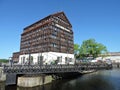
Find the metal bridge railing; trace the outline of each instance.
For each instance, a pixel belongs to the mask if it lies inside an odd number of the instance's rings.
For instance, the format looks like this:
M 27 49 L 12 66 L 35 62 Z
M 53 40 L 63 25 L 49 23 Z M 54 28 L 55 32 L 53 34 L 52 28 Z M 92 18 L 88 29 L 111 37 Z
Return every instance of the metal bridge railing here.
M 71 72 L 81 72 L 85 70 L 98 69 L 108 69 L 106 68 L 111 67 L 106 64 L 82 64 L 76 65 L 78 64 L 75 65 L 15 65 L 11 66 L 7 65 L 4 66 L 4 73 L 8 73 L 21 74 L 39 74 L 44 73 L 48 74 L 52 73 L 56 73 Z

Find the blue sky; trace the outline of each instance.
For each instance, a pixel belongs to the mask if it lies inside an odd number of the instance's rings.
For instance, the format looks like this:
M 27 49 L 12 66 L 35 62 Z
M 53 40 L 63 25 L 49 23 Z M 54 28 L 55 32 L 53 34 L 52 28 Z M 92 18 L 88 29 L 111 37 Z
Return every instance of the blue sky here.
M 119 52 L 120 50 L 120 42 L 119 38 L 120 34 L 120 0 L 0 0 L 0 48 L 0 58 L 7 58 L 11 56 L 13 52 L 19 51 L 20 47 L 20 37 L 24 27 L 25 27 L 45 17 L 50 14 L 61 11 L 64 11 L 66 15 L 71 23 L 73 27 L 74 35 L 74 43 L 76 43 L 81 44 L 83 40 L 87 40 L 88 39 L 93 38 L 98 42 L 104 44 L 110 52 Z

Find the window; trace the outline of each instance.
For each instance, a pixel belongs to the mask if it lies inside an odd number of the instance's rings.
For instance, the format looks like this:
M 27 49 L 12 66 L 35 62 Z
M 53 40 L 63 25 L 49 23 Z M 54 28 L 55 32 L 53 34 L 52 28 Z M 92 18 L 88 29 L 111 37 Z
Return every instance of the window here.
M 54 40 L 55 38 L 56 40 L 57 36 L 53 34 L 51 36 Z
M 43 58 L 45 57 L 41 56 L 38 56 L 38 64 L 42 65 L 43 63 Z
M 62 55 L 61 57 L 57 57 L 58 62 L 60 62 L 61 64 L 62 60 Z

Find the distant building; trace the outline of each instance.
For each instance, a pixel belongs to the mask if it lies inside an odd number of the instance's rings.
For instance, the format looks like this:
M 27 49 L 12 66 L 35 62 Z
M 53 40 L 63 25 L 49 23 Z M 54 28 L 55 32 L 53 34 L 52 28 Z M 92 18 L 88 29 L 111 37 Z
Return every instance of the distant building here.
M 12 58 L 13 62 L 18 63 L 19 62 L 19 58 L 20 52 L 14 52 L 12 56 Z
M 107 56 L 106 54 L 104 58 L 100 57 L 96 58 L 99 60 L 99 59 L 108 60 L 108 59 L 112 61 L 112 63 L 120 63 L 120 52 L 108 52 Z
M 106 58 L 106 59 L 110 59 L 113 63 L 120 63 L 120 52 L 109 52 L 107 57 Z
M 73 35 L 72 26 L 64 13 L 65 12 L 57 12 L 59 13 L 52 14 L 40 20 L 25 28 L 24 29 L 23 33 L 21 35 L 20 53 L 19 59 L 19 63 L 24 64 L 30 63 L 39 64 L 55 64 L 53 63 L 62 64 L 73 64 L 74 62 L 74 50 L 73 45 L 74 47 Z

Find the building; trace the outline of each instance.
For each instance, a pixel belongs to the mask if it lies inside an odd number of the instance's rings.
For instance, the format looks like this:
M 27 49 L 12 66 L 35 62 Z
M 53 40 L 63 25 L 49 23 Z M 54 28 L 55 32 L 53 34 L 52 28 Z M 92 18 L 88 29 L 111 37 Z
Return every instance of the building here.
M 65 12 L 57 12 L 59 13 L 52 14 L 36 22 L 31 25 L 24 28 L 23 32 L 21 35 L 20 53 L 19 59 L 19 63 L 24 64 L 56 64 L 73 64 L 74 62 L 74 46 L 73 35 L 72 26 L 64 13 Z
M 14 52 L 12 56 L 12 59 L 14 63 L 18 63 L 19 62 L 19 58 L 20 52 Z
M 104 57 L 99 57 L 95 59 L 97 60 L 103 60 L 104 61 L 109 60 L 113 63 L 120 63 L 120 52 L 108 52 L 108 53 L 104 55 L 105 54 L 101 55 Z
M 109 59 L 113 62 L 111 63 L 120 63 L 120 52 L 109 52 L 106 58 L 105 56 L 105 59 Z

